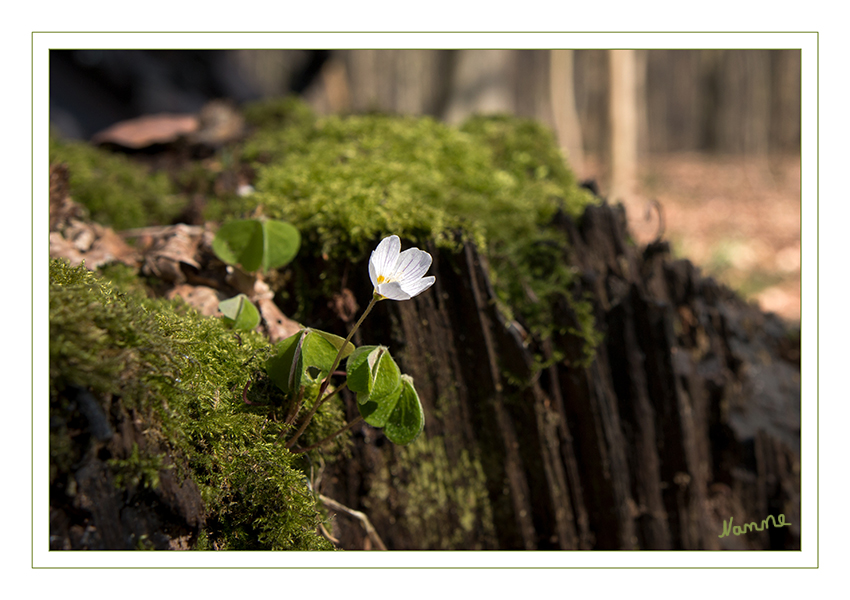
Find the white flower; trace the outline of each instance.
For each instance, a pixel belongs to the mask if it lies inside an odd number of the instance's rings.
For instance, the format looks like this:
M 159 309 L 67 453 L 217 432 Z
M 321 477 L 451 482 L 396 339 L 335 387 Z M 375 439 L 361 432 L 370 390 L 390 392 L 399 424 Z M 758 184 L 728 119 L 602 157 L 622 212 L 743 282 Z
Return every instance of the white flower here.
M 394 234 L 383 239 L 372 253 L 369 262 L 369 274 L 374 287 L 374 293 L 380 297 L 395 300 L 407 300 L 421 293 L 435 283 L 435 276 L 423 277 L 431 265 L 432 258 L 428 252 L 413 248 L 400 252 L 401 245 L 399 237 Z

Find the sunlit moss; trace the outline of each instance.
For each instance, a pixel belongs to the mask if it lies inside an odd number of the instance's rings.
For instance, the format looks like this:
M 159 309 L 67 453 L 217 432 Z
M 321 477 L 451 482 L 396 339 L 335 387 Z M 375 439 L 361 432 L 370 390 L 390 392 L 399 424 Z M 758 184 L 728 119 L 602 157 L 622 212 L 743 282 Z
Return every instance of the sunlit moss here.
M 255 130 L 241 152 L 257 173 L 256 194 L 240 200 L 239 213 L 261 210 L 267 217 L 284 219 L 299 228 L 304 239 L 300 258 L 325 254 L 329 265 L 363 258 L 379 238 L 391 232 L 422 246 L 426 241 L 457 249 L 458 239 L 472 239 L 488 257 L 493 281 L 503 311 L 522 320 L 539 339 L 552 335 L 555 298 L 566 297 L 581 326 L 572 333 L 584 339 L 589 353 L 597 342 L 590 302 L 569 293 L 576 274 L 564 258 L 568 249 L 565 237 L 548 225 L 559 210 L 576 217 L 593 198 L 577 186 L 548 131 L 533 122 L 506 118 L 475 118 L 458 130 L 428 118 L 375 115 L 317 118 L 303 103 L 288 100 L 248 107 L 245 119 Z M 199 533 L 198 548 L 266 549 L 331 547 L 314 532 L 320 517 L 297 458 L 281 447 L 287 430 L 278 417 L 283 400 L 261 369 L 270 349 L 266 340 L 252 332 L 235 335 L 216 319 L 206 319 L 178 304 L 144 298 L 138 281 L 120 269 L 108 273 L 117 285 L 107 284 L 86 271 L 55 261 L 51 265 L 51 398 L 59 402 L 65 385 L 80 385 L 136 409 L 151 426 L 147 429 L 198 485 L 208 513 L 207 528 Z M 480 460 L 466 451 L 449 460 L 444 440 L 422 438 L 396 452 L 403 481 L 384 473 L 375 477 L 370 502 L 403 495 L 404 525 L 427 548 L 459 548 L 493 539 L 493 519 Z M 344 422 L 339 403 L 329 402 L 300 439 L 305 447 L 335 431 Z M 126 479 L 152 482 L 157 454 L 117 464 Z M 67 436 L 51 434 L 52 474 L 75 463 L 74 449 Z M 291 289 L 306 318 L 318 291 L 299 289 L 296 269 Z M 120 228 L 139 224 L 116 224 L 111 207 L 99 218 L 96 203 L 89 206 L 95 218 Z M 432 527 L 437 516 L 453 525 L 448 531 Z M 72 163 L 72 194 L 78 201 L 85 186 L 74 187 Z M 144 206 L 144 199 L 121 205 Z
M 244 157 L 262 161 L 252 205 L 261 205 L 268 216 L 288 220 L 321 243 L 322 251 L 332 256 L 341 252 L 347 255 L 391 232 L 416 242 L 431 240 L 444 245 L 453 245 L 455 231 L 461 231 L 485 246 L 489 243 L 494 247 L 527 234 L 548 221 L 559 208 L 575 214 L 593 199 L 576 185 L 546 130 L 527 121 L 500 119 L 491 121 L 473 120 L 462 131 L 426 117 L 402 117 L 379 115 L 353 115 L 309 120 L 304 117 L 280 121 L 293 124 L 278 128 L 269 127 L 259 130 L 245 146 Z M 500 135 L 513 129 L 514 136 Z M 494 148 L 493 139 L 502 145 Z
M 525 319 L 532 332 L 543 338 L 551 334 L 551 307 L 553 294 L 569 295 L 575 272 L 565 261 L 567 242 L 564 235 L 548 226 L 559 210 L 576 218 L 595 198 L 577 184 L 549 130 L 533 121 L 506 117 L 475 117 L 458 129 L 426 117 L 367 115 L 316 117 L 296 101 L 277 102 L 268 107 L 256 106 L 253 112 L 266 115 L 263 125 L 245 145 L 244 158 L 255 163 L 258 174 L 256 193 L 246 201 L 244 212 L 260 210 L 269 217 L 283 219 L 300 228 L 306 248 L 334 259 L 356 260 L 365 256 L 376 240 L 392 232 L 419 245 L 429 241 L 448 248 L 457 248 L 458 239 L 473 239 L 489 256 L 493 280 L 504 310 Z M 586 318 L 580 332 L 590 352 L 597 341 L 592 334 L 594 323 L 582 299 L 569 299 Z
M 179 213 L 183 206 L 183 201 L 177 194 L 169 178 L 163 173 L 150 173 L 148 169 L 133 162 L 124 156 L 96 148 L 84 142 L 65 141 L 51 136 L 49 154 L 51 164 L 59 162 L 65 163 L 69 166 L 70 186 L 69 192 L 73 199 L 87 208 L 92 219 L 99 223 L 119 230 L 150 225 L 169 224 Z
M 72 268 L 66 262 L 53 260 L 50 265 L 50 374 L 51 412 L 56 423 L 61 423 L 68 409 L 64 391 L 72 385 L 87 389 L 97 398 L 112 397 L 112 414 L 132 409 L 150 446 L 164 449 L 181 476 L 196 481 L 206 507 L 205 545 L 223 549 L 329 549 L 331 544 L 315 533 L 320 517 L 296 457 L 284 448 L 280 438 L 286 427 L 267 415 L 281 399 L 270 395 L 273 387 L 263 380 L 261 366 L 268 355 L 269 343 L 259 334 L 248 332 L 232 333 L 219 319 L 202 317 L 186 306 L 122 291 L 82 267 Z M 163 463 L 160 456 L 138 452 L 111 460 L 114 481 L 121 485 L 143 484 L 155 489 Z M 68 432 L 57 426 L 51 433 L 51 478 L 59 477 L 79 458 L 83 448 L 75 447 Z M 342 424 L 336 413 L 322 414 L 326 429 Z M 242 393 L 251 378 L 256 378 L 249 397 L 254 405 L 244 403 Z

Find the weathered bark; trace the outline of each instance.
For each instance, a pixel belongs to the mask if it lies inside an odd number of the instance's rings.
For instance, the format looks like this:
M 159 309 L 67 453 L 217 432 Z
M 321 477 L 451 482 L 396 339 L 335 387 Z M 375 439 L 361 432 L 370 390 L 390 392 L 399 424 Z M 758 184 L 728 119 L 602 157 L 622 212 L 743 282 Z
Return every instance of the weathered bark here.
M 579 323 L 566 297 L 556 299 L 557 334 L 543 343 L 526 334 L 519 323 L 506 319 L 498 309 L 484 258 L 469 243 L 457 254 L 431 248 L 437 282 L 432 291 L 405 303 L 381 303 L 366 328 L 369 343 L 387 343 L 399 358 L 403 370 L 414 377 L 427 415 L 424 435 L 430 448 L 440 446 L 450 465 L 459 465 L 464 453 L 481 466 L 487 502 L 469 509 L 451 498 L 427 516 L 429 528 L 444 535 L 417 536 L 423 504 L 408 492 L 407 483 L 425 475 L 448 494 L 452 485 L 424 461 L 405 460 L 408 449 L 381 442 L 382 434 L 365 427 L 356 434 L 353 459 L 330 468 L 323 493 L 369 515 L 388 548 L 634 549 L 799 548 L 799 359 L 780 320 L 747 304 L 684 261 L 671 261 L 666 243 L 655 243 L 641 253 L 627 242 L 622 209 L 605 206 L 589 208 L 579 225 L 562 215 L 552 224 L 568 238 L 572 251 L 565 259 L 581 274 L 572 293 L 591 295 L 597 325 L 606 335 L 589 367 L 580 366 L 583 340 L 570 333 Z M 720 538 L 724 519 L 743 524 L 781 513 L 792 526 L 744 536 Z M 362 548 L 365 534 L 359 524 L 339 515 L 334 531 L 345 547 Z M 535 354 L 548 357 L 557 349 L 565 359 L 537 371 Z M 369 297 L 368 278 L 350 284 L 357 297 Z
M 138 482 L 119 487 L 115 485 L 115 469 L 109 465 L 107 456 L 129 456 L 135 446 L 152 454 L 163 453 L 164 449 L 150 439 L 142 430 L 142 422 L 134 411 L 126 411 L 117 401 L 108 415 L 88 390 L 74 386 L 64 392 L 80 409 L 80 421 L 70 420 L 67 424 L 72 431 L 82 457 L 66 472 L 51 482 L 50 531 L 50 550 L 80 549 L 107 550 L 159 549 L 187 550 L 192 547 L 205 520 L 204 504 L 197 486 L 192 480 L 178 477 L 171 457 L 159 472 L 158 485 L 149 487 Z

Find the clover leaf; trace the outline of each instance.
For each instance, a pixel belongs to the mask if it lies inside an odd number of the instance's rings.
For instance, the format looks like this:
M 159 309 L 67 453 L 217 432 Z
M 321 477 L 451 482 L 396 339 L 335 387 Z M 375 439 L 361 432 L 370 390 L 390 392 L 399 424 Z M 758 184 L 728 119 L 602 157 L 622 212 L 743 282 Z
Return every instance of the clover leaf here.
M 295 227 L 286 222 L 263 219 L 249 219 L 227 222 L 219 229 L 212 243 L 213 250 L 217 257 L 228 264 L 240 264 L 247 273 L 260 270 L 267 271 L 281 267 L 292 261 L 300 247 L 300 234 Z
M 266 362 L 266 371 L 274 383 L 285 393 L 291 393 L 303 386 L 317 385 L 329 372 L 338 353 L 345 357 L 354 352 L 354 345 L 337 336 L 315 329 L 306 328 L 278 343 L 275 354 Z
M 398 445 L 407 445 L 416 439 L 424 428 L 424 412 L 411 377 L 405 374 L 401 375 L 402 389 L 399 398 L 384 427 L 384 432 L 389 440 Z
M 260 315 L 257 309 L 250 301 L 244 293 L 219 303 L 219 309 L 222 313 L 224 322 L 236 329 L 243 330 L 252 330 L 258 326 L 260 322 Z

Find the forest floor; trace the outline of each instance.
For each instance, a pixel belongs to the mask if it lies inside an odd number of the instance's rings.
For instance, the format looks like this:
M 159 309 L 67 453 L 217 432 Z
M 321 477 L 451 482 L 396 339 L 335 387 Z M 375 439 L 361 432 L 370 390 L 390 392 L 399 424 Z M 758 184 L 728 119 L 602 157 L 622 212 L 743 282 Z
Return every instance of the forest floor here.
M 640 166 L 636 194 L 623 200 L 633 238 L 642 245 L 655 239 L 659 231 L 659 212 L 655 207 L 655 200 L 660 205 L 663 218 L 663 237 L 671 242 L 674 256 L 689 259 L 706 275 L 714 277 L 769 312 L 773 312 L 792 323 L 800 320 L 800 231 L 801 215 L 800 156 L 772 157 L 768 160 L 735 156 L 720 156 L 691 153 L 651 155 Z M 586 162 L 588 176 L 604 181 L 598 162 L 591 159 Z

